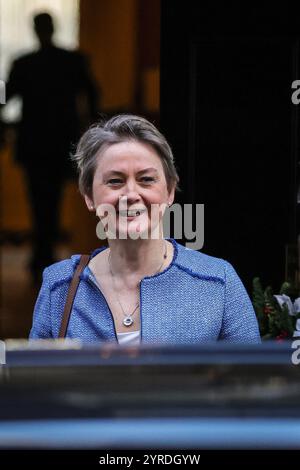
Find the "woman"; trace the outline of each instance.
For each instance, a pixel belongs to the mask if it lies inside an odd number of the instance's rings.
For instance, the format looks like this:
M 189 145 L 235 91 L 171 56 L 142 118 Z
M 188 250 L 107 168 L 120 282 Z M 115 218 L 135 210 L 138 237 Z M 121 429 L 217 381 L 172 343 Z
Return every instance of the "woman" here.
M 172 152 L 166 140 L 153 125 L 141 117 L 130 115 L 120 115 L 92 127 L 83 135 L 73 158 L 77 164 L 79 172 L 79 186 L 90 211 L 96 211 L 106 232 L 109 246 L 96 250 L 81 275 L 66 334 L 70 338 L 78 338 L 84 341 L 109 341 L 134 344 L 142 343 L 189 344 L 222 339 L 234 342 L 260 342 L 256 318 L 249 298 L 241 281 L 231 265 L 227 262 L 187 248 L 171 239 L 165 239 L 162 230 L 162 217 L 165 207 L 172 204 L 179 179 L 174 164 Z M 80 257 L 76 255 L 70 259 L 56 263 L 45 269 L 43 277 L 43 284 L 35 307 L 31 338 L 56 338 L 59 332 L 68 289 Z

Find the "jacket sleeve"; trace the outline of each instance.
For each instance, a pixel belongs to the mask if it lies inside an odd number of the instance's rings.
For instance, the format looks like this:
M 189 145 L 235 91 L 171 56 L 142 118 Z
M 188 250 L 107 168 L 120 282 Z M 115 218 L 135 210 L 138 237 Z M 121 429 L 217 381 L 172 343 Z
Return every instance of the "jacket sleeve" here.
M 53 338 L 51 324 L 51 313 L 50 290 L 49 281 L 48 268 L 46 268 L 43 273 L 43 281 L 35 306 L 33 316 L 33 322 L 29 337 L 31 339 L 46 339 Z
M 261 343 L 258 324 L 251 300 L 248 295 L 242 282 L 234 269 L 230 263 L 225 262 L 225 289 L 224 310 L 221 333 L 220 338 L 229 342 L 236 343 Z

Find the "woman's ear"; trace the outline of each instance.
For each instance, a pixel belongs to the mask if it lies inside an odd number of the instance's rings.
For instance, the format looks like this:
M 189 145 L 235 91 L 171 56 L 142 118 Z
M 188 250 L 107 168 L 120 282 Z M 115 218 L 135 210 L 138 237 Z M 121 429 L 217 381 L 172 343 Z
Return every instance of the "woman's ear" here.
M 175 196 L 175 185 L 174 185 L 170 192 L 168 196 L 168 205 L 171 206 L 173 204 Z
M 84 195 L 85 202 L 87 206 L 90 211 L 94 211 L 95 209 L 93 201 L 88 197 L 90 196 Z

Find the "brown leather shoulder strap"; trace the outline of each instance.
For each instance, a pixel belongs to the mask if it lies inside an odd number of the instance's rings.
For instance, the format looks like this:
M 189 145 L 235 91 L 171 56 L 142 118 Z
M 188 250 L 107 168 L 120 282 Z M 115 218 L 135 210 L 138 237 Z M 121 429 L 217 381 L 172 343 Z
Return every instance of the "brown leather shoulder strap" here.
M 58 338 L 63 338 L 65 337 L 74 300 L 80 280 L 80 276 L 82 272 L 87 265 L 90 259 L 90 255 L 81 255 L 80 261 L 75 271 L 69 288 L 65 305 L 61 324 Z

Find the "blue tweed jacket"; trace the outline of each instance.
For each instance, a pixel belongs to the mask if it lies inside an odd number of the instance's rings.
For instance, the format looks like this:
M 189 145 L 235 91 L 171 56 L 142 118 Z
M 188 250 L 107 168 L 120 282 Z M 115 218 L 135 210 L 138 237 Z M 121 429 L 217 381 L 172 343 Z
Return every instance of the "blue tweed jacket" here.
M 140 285 L 141 338 L 143 343 L 183 344 L 200 343 L 222 339 L 232 342 L 247 343 L 261 342 L 255 314 L 250 300 L 241 281 L 232 266 L 224 260 L 212 257 L 185 247 L 171 238 L 174 248 L 173 262 L 163 271 L 155 275 L 143 278 Z M 68 327 L 66 337 L 80 339 L 84 342 L 117 342 L 116 332 L 112 315 L 106 300 L 99 288 L 95 278 L 88 266 L 83 271 L 74 302 Z M 57 338 L 69 285 L 80 256 L 75 255 L 68 259 L 54 264 L 44 270 L 42 286 L 35 307 L 30 338 Z M 103 247 L 94 252 L 92 256 L 107 248 Z

